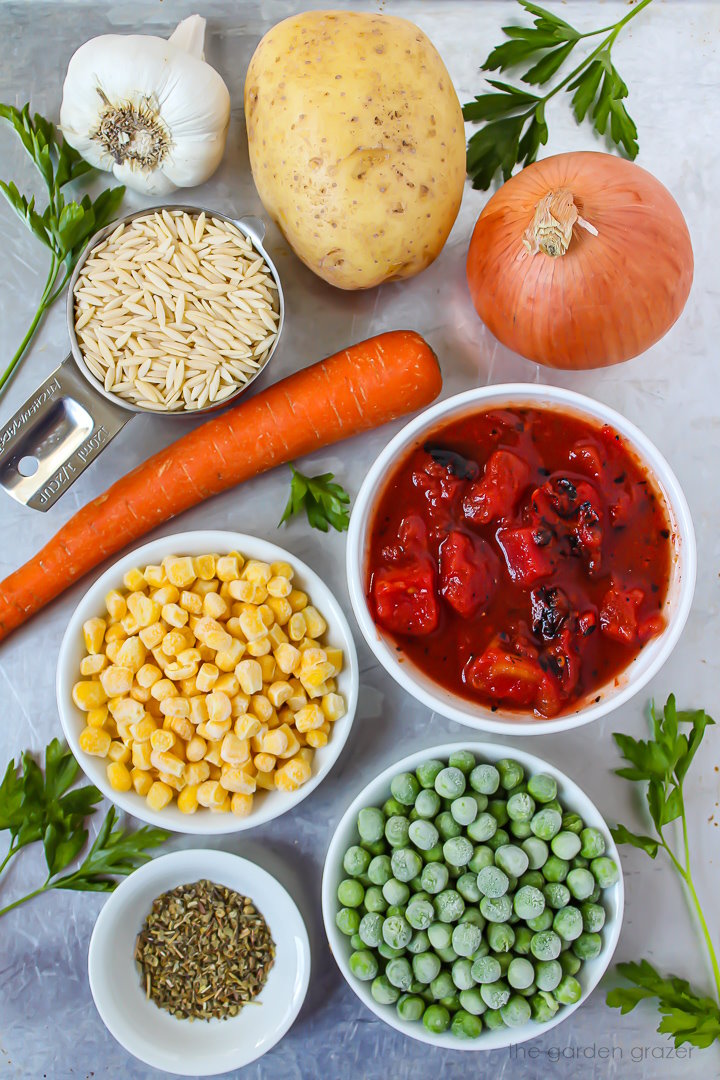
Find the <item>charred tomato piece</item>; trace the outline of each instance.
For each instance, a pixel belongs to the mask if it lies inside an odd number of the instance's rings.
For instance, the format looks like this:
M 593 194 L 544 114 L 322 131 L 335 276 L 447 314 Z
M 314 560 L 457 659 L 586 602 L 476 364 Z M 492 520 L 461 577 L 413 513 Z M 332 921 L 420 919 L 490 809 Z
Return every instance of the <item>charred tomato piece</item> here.
M 622 644 L 631 645 L 636 643 L 638 639 L 638 610 L 644 598 L 643 591 L 637 588 L 625 589 L 614 583 L 605 595 L 600 612 L 600 628 L 605 635 Z
M 568 455 L 568 462 L 574 470 L 588 475 L 598 481 L 603 478 L 604 470 L 601 454 L 597 447 L 589 443 L 579 443 L 572 447 Z
M 513 583 L 524 586 L 532 585 L 537 581 L 550 575 L 554 568 L 554 560 L 547 546 L 538 545 L 535 536 L 535 529 L 528 527 L 512 529 L 499 529 L 496 535 L 497 541 L 504 555 L 508 572 Z
M 468 521 L 474 525 L 485 525 L 496 519 L 511 516 L 523 488 L 529 483 L 530 471 L 526 462 L 508 450 L 495 450 L 488 459 L 482 478 L 471 484 L 467 493 L 463 499 L 463 511 Z
M 497 586 L 499 567 L 497 556 L 485 541 L 454 529 L 443 541 L 439 550 L 440 591 L 445 600 L 464 618 L 469 618 L 488 606 Z
M 429 558 L 428 545 L 428 534 L 427 527 L 423 519 L 418 515 L 409 515 L 402 519 L 398 531 L 398 543 L 385 546 L 382 550 L 382 555 L 385 560 L 393 563 L 406 562 L 419 556 Z
M 540 586 L 531 592 L 531 606 L 532 628 L 536 636 L 548 641 L 557 637 L 570 612 L 570 606 L 566 593 L 558 586 Z
M 432 456 L 428 456 L 428 460 L 422 469 L 413 470 L 412 483 L 415 488 L 423 493 L 427 506 L 427 514 L 432 524 L 437 528 L 442 528 L 452 523 L 454 512 L 459 505 L 461 499 L 468 486 L 468 481 L 448 467 L 435 460 Z
M 374 574 L 371 589 L 377 619 L 386 629 L 402 635 L 419 636 L 431 633 L 437 627 L 439 614 L 436 592 L 435 570 L 429 560 L 411 562 L 405 566 L 379 568 Z
M 496 638 L 482 655 L 469 661 L 463 670 L 463 679 L 472 689 L 494 701 L 512 708 L 532 708 L 546 716 L 555 715 L 562 703 L 557 682 L 544 671 L 539 660 L 519 653 Z

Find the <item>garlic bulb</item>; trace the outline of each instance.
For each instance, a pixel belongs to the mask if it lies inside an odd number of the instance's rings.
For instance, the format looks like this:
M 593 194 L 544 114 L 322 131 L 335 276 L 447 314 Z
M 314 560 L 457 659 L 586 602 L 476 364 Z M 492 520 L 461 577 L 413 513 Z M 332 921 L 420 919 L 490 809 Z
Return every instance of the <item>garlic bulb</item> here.
M 182 21 L 168 40 L 152 36 L 102 35 L 83 44 L 71 58 L 63 89 L 60 124 L 64 138 L 93 166 L 109 172 L 129 187 L 147 194 L 164 195 L 179 187 L 196 186 L 209 178 L 217 168 L 224 152 L 230 113 L 229 91 L 220 75 L 203 59 L 205 20 L 197 14 Z

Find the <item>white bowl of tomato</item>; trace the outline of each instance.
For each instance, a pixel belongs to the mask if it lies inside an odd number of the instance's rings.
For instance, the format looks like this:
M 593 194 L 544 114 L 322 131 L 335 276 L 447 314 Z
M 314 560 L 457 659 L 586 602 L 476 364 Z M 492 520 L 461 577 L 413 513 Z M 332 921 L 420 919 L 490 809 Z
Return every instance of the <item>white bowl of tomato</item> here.
M 512 734 L 541 734 L 579 726 L 611 712 L 639 691 L 659 670 L 678 641 L 691 606 L 696 574 L 696 547 L 689 507 L 673 471 L 655 446 L 626 418 L 598 401 L 559 387 L 510 384 L 474 389 L 431 406 L 403 428 L 386 446 L 370 469 L 356 499 L 348 536 L 347 565 L 351 602 L 362 633 L 380 663 L 404 689 L 433 710 L 475 729 Z

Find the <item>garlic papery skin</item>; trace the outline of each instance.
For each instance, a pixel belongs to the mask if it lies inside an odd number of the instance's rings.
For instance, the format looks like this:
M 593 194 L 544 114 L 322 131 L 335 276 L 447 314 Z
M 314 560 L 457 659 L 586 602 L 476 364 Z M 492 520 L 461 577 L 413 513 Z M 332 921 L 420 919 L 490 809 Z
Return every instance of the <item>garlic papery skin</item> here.
M 230 115 L 230 95 L 222 78 L 203 58 L 205 20 L 196 14 L 181 22 L 169 40 L 145 35 L 104 35 L 87 41 L 72 55 L 64 83 L 60 119 L 63 136 L 91 166 L 110 172 L 125 185 L 144 194 L 165 195 L 178 188 L 196 186 L 213 175 L 223 157 Z

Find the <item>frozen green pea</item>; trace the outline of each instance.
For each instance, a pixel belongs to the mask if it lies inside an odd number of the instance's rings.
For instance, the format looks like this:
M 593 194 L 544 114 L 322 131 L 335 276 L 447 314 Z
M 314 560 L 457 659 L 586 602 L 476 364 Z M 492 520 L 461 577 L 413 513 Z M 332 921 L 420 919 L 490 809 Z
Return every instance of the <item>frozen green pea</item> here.
M 543 866 L 549 855 L 549 849 L 547 844 L 542 840 L 535 836 L 531 836 L 521 842 L 521 847 L 528 857 L 530 870 L 538 870 Z
M 392 778 L 390 786 L 392 797 L 404 806 L 412 806 L 420 790 L 420 786 L 416 776 L 409 772 L 403 772 Z
M 544 773 L 539 773 L 531 776 L 527 782 L 527 788 L 528 792 L 536 802 L 542 803 L 546 803 L 555 799 L 557 794 L 557 784 L 554 778 L 548 774 Z
M 399 881 L 395 878 L 391 878 L 382 886 L 382 892 L 385 899 L 390 906 L 401 906 L 407 904 L 410 894 L 410 890 L 407 884 Z
M 581 961 L 572 951 L 568 950 L 569 951 L 562 952 L 559 958 L 559 961 L 564 974 L 573 975 L 577 974 L 581 967 Z
M 615 884 L 619 878 L 619 873 L 618 868 L 613 859 L 605 856 L 595 857 L 591 862 L 590 868 L 598 885 L 602 888 L 608 888 Z
M 495 850 L 495 863 L 508 875 L 519 877 L 527 870 L 529 862 L 527 854 L 520 847 L 510 844 L 506 844 L 501 846 Z
M 441 804 L 440 798 L 434 790 L 430 789 L 427 790 L 423 789 L 418 794 L 415 804 L 415 808 L 420 818 L 427 819 L 431 819 L 435 817 L 440 810 Z
M 510 990 L 504 979 L 499 979 L 490 983 L 481 983 L 480 990 L 483 1000 L 489 1009 L 497 1010 L 501 1009 L 508 1001 L 510 997 Z
M 521 990 L 529 988 L 533 983 L 535 976 L 533 964 L 526 959 L 521 957 L 516 957 L 512 959 L 507 971 L 507 980 L 512 989 Z
M 592 874 L 589 870 L 581 868 L 576 868 L 569 871 L 566 880 L 567 889 L 572 896 L 578 900 L 585 900 L 589 898 L 592 893 L 595 886 L 595 881 Z
M 404 949 L 409 942 L 412 936 L 412 929 L 403 916 L 399 915 L 393 915 L 384 920 L 382 928 L 383 939 L 387 945 L 394 949 Z
M 505 977 L 506 974 L 513 957 L 510 951 L 500 952 L 493 953 L 501 968 L 501 977 Z
M 378 913 L 368 912 L 363 917 L 359 924 L 359 935 L 365 945 L 371 948 L 377 948 L 383 939 L 382 932 L 383 919 L 382 915 Z
M 473 791 L 468 793 L 470 797 L 472 797 L 477 807 L 478 813 L 486 812 L 489 800 L 487 795 Z
M 415 979 L 419 982 L 425 985 L 429 985 L 437 976 L 441 969 L 441 962 L 439 957 L 433 952 L 424 952 L 426 953 L 415 954 L 412 959 L 412 968 Z
M 573 1004 L 580 999 L 582 991 L 580 984 L 573 976 L 565 975 L 553 993 L 556 1000 L 562 1004 Z
M 407 946 L 407 951 L 414 955 L 415 954 L 425 952 L 429 950 L 430 946 L 429 938 L 425 930 L 420 930 L 415 932 Z
M 350 968 L 354 976 L 362 981 L 369 981 L 375 978 L 378 972 L 378 966 L 377 961 L 373 953 L 367 950 L 353 952 L 350 956 L 349 961 Z
M 530 999 L 537 991 L 537 985 L 533 982 L 529 987 L 519 990 L 517 992 L 525 998 Z
M 459 995 L 460 1007 L 472 1015 L 477 1016 L 484 1014 L 487 1008 L 478 987 L 474 986 L 466 990 L 462 990 Z
M 456 883 L 457 890 L 466 902 L 477 903 L 480 899 L 482 895 L 477 884 L 477 873 L 467 872 L 462 874 Z
M 513 947 L 514 952 L 521 956 L 527 956 L 530 952 L 530 943 L 534 932 L 528 927 L 523 925 L 514 926 L 515 940 Z
M 405 916 L 410 925 L 417 930 L 426 930 L 434 919 L 434 908 L 432 903 L 428 900 L 418 900 L 413 898 L 408 905 L 406 909 Z
M 534 957 L 539 960 L 552 960 L 557 959 L 561 951 L 561 940 L 557 933 L 551 930 L 546 930 L 534 934 L 531 943 L 531 952 Z
M 528 870 L 518 879 L 518 883 L 521 887 L 527 885 L 542 890 L 542 889 L 546 883 L 543 875 L 538 871 Z
M 571 869 L 588 869 L 591 861 L 579 855 L 574 857 L 570 862 Z
M 421 880 L 424 890 L 431 894 L 436 894 L 441 892 L 447 885 L 449 878 L 449 873 L 447 867 L 442 863 L 431 863 L 424 866 L 421 876 Z
M 570 903 L 571 895 L 569 888 L 564 884 L 557 882 L 547 882 L 543 888 L 543 895 L 548 907 L 557 910 L 566 906 Z
M 398 1000 L 399 995 L 399 991 L 391 982 L 388 975 L 378 975 L 373 981 L 371 985 L 371 994 L 374 1000 L 380 1004 L 384 1005 L 393 1004 Z M 395 961 L 396 963 L 401 961 Z
M 387 964 L 385 971 L 388 980 L 393 987 L 400 991 L 408 991 L 413 981 L 413 973 L 410 962 L 404 957 L 400 957 L 390 960 Z
M 513 795 L 508 799 L 507 806 L 508 815 L 511 821 L 530 822 L 535 812 L 535 803 L 532 797 L 526 793 L 518 793 Z
M 497 1030 L 505 1027 L 505 1024 L 499 1009 L 488 1009 L 483 1015 L 483 1025 L 489 1030 Z
M 597 933 L 602 929 L 605 923 L 606 915 L 605 909 L 600 905 L 590 902 L 586 902 L 580 905 L 580 908 L 583 919 L 583 925 L 584 931 L 591 933 Z
M 602 894 L 602 890 L 600 886 L 596 882 L 592 893 L 588 898 L 588 902 L 596 903 L 599 901 Z
M 361 883 L 356 880 L 349 878 L 340 882 L 337 891 L 337 897 L 340 903 L 343 907 L 356 908 L 362 904 L 365 895 L 365 891 Z
M 583 932 L 577 939 L 573 941 L 572 950 L 578 958 L 584 961 L 596 958 L 600 953 L 602 949 L 602 939 L 599 933 L 593 933 Z
M 336 924 L 341 933 L 347 936 L 351 936 L 357 932 L 360 925 L 360 915 L 356 909 L 344 907 L 338 911 L 335 918 Z
M 476 764 L 476 758 L 472 752 L 465 750 L 457 750 L 450 754 L 449 761 L 449 766 L 460 770 L 465 775 L 469 775 L 472 771 Z
M 507 811 L 507 804 L 505 798 L 496 798 L 488 800 L 488 805 L 487 812 L 491 814 L 495 819 L 498 827 L 502 827 L 510 820 Z
M 395 816 L 404 816 L 407 808 L 404 806 L 391 796 L 383 805 L 382 810 L 386 818 L 389 818 Z
M 507 953 L 513 948 L 515 941 L 515 930 L 506 922 L 496 922 L 489 924 L 486 930 L 487 942 L 489 947 L 494 953 L 501 954 Z M 498 959 L 502 965 L 503 959 L 502 954 Z
M 510 791 L 524 780 L 524 771 L 520 763 L 512 759 L 502 759 L 496 762 L 496 766 L 500 776 L 500 782 L 502 786 L 506 791 Z
M 384 834 L 385 821 L 384 816 L 381 810 L 375 807 L 369 807 L 360 810 L 357 821 L 358 832 L 362 840 L 369 843 L 374 843 L 383 838 Z
M 438 949 L 449 948 L 452 938 L 452 930 L 449 925 L 441 922 L 436 922 L 431 924 L 427 931 L 429 939 L 433 948 Z
M 388 904 L 384 897 L 381 889 L 376 886 L 371 886 L 366 890 L 364 900 L 365 906 L 368 912 L 375 912 L 382 913 L 387 910 Z
M 529 822 L 513 820 L 508 825 L 511 836 L 518 840 L 522 841 L 532 836 L 532 831 Z
M 470 785 L 476 792 L 487 795 L 492 795 L 497 791 L 500 783 L 500 776 L 498 770 L 492 765 L 483 763 L 476 766 L 471 772 L 469 778 Z
M 502 970 L 497 957 L 486 955 L 473 961 L 471 969 L 471 973 L 474 980 L 480 984 L 490 984 L 495 982 L 501 978 Z
M 563 882 L 567 876 L 570 868 L 568 861 L 561 858 L 555 854 L 551 854 L 546 861 L 542 869 L 542 873 L 546 880 L 552 882 Z
M 462 923 L 469 922 L 477 926 L 482 930 L 486 926 L 486 921 L 480 912 L 479 907 L 473 906 L 466 906 L 465 910 L 461 916 L 459 922 Z
M 462 828 L 455 820 L 449 811 L 443 811 L 435 818 L 434 823 L 437 830 L 442 841 L 462 835 Z
M 515 913 L 523 920 L 533 919 L 542 914 L 545 908 L 546 900 L 542 892 L 538 889 L 528 885 L 524 885 L 518 889 L 513 898 L 513 905 Z
M 441 970 L 430 985 L 430 990 L 436 1000 L 448 997 L 454 994 L 455 988 L 451 975 L 449 971 Z
M 547 907 L 542 913 L 535 917 L 526 920 L 528 927 L 534 932 L 541 932 L 552 928 L 553 914 Z
M 492 837 L 487 840 L 486 845 L 494 852 L 500 847 L 507 845 L 510 841 L 510 837 L 507 831 L 503 828 L 498 828 Z
M 437 759 L 429 759 L 418 766 L 416 770 L 416 774 L 418 781 L 423 789 L 428 789 L 433 787 L 437 776 L 444 767 L 444 763 Z
M 434 1034 L 439 1034 L 446 1031 L 450 1025 L 450 1014 L 446 1007 L 439 1004 L 433 1004 L 428 1006 L 423 1015 L 423 1024 L 428 1031 Z
M 494 816 L 487 812 L 481 812 L 467 828 L 467 834 L 475 843 L 482 843 L 494 835 L 498 828 L 498 823 Z
M 451 964 L 458 959 L 458 955 L 451 946 L 446 948 L 440 948 L 435 950 L 441 961 L 445 964 Z
M 483 1023 L 480 1016 L 471 1013 L 464 1009 L 460 1009 L 454 1014 L 451 1025 L 452 1034 L 459 1039 L 474 1039 L 479 1037 L 483 1028 Z
M 359 933 L 353 933 L 350 939 L 350 945 L 353 951 L 360 951 L 364 949 L 364 943 L 360 937 Z
M 554 917 L 553 924 L 553 929 L 557 935 L 565 941 L 573 941 L 581 935 L 583 926 L 582 915 L 579 909 L 573 906 L 566 906 L 557 911 Z
M 582 856 L 588 859 L 592 859 L 604 855 L 606 848 L 606 843 L 604 837 L 600 831 L 591 827 L 582 828 L 580 835 L 581 841 L 581 848 L 580 852 Z
M 366 872 L 357 876 L 356 880 L 358 880 L 366 889 L 372 884 L 370 879 Z
M 397 1002 L 396 1010 L 399 1017 L 405 1021 L 414 1022 L 418 1020 L 422 1017 L 425 1010 L 425 1003 L 419 996 L 412 994 L 402 994 Z
M 387 919 L 393 916 L 400 915 L 404 917 L 405 907 L 404 905 L 390 905 L 384 914 Z
M 421 876 L 418 876 L 410 881 L 410 886 L 412 893 L 409 902 L 416 900 L 430 900 L 430 896 L 422 887 L 422 881 Z
M 423 865 L 422 859 L 416 851 L 411 848 L 395 848 L 391 858 L 391 865 L 394 877 L 399 881 L 405 883 L 409 882 L 421 873 Z
M 434 905 L 437 918 L 442 922 L 449 923 L 457 921 L 463 913 L 465 906 L 464 902 L 460 894 L 454 889 L 445 889 L 435 897 Z
M 392 877 L 391 861 L 389 855 L 384 854 L 376 856 L 372 859 L 368 867 L 368 875 L 371 881 L 374 885 L 381 886 Z
M 451 941 L 453 950 L 461 957 L 471 957 L 479 947 L 482 941 L 483 934 L 481 929 L 477 926 L 471 923 L 458 923 L 453 930 Z
M 562 819 L 562 830 L 571 832 L 579 835 L 584 827 L 584 822 L 581 816 L 575 812 L 571 811 L 564 811 Z
M 473 857 L 474 849 L 472 844 L 466 837 L 458 836 L 446 840 L 443 846 L 443 851 L 444 857 L 447 863 L 454 867 L 465 867 Z
M 569 831 L 560 831 L 551 841 L 551 849 L 556 856 L 564 860 L 568 861 L 578 854 L 581 846 L 580 838 L 576 833 Z
M 505 1005 L 501 1007 L 501 1013 L 504 1023 L 509 1027 L 519 1027 L 528 1022 L 531 1016 L 531 1007 L 528 1001 L 521 995 L 516 994 L 511 996 Z
M 385 835 L 388 842 L 393 848 L 406 846 L 408 841 L 410 823 L 407 817 L 399 815 L 394 815 L 386 820 L 385 831 Z
M 451 973 L 454 985 L 460 991 L 466 990 L 471 988 L 475 985 L 475 981 L 471 973 L 472 963 L 467 957 L 459 957 L 452 965 Z
M 545 841 L 551 841 L 560 830 L 562 823 L 562 818 L 560 813 L 556 810 L 548 806 L 544 806 L 541 810 L 537 811 L 533 816 L 530 823 L 533 834 L 537 837 Z
M 530 1000 L 532 1018 L 539 1023 L 546 1023 L 550 1021 L 557 1012 L 559 1008 L 558 1004 L 549 992 L 539 990 Z
M 554 990 L 559 984 L 563 976 L 563 971 L 562 966 L 558 960 L 543 960 L 537 962 L 535 966 L 535 981 L 539 990 L 548 991 Z
M 480 909 L 483 916 L 488 922 L 497 923 L 507 922 L 512 914 L 512 902 L 509 896 L 505 895 L 498 897 L 492 897 L 485 895 L 480 903 Z
M 362 846 L 372 857 L 382 855 L 386 849 L 386 844 L 384 838 L 383 838 L 373 842 L 362 841 Z
M 507 891 L 509 882 L 506 873 L 499 867 L 493 865 L 485 867 L 477 874 L 477 886 L 483 896 L 496 897 L 503 896 Z
M 441 863 L 443 859 L 442 848 L 442 844 L 439 842 L 431 848 L 423 852 L 423 857 L 426 863 Z
M 468 870 L 477 874 L 486 866 L 494 865 L 494 852 L 486 845 L 478 845 L 474 850 L 473 856 L 468 865 Z
M 466 795 L 453 800 L 450 807 L 450 812 L 457 823 L 463 826 L 469 826 L 476 818 L 478 814 L 478 805 L 474 798 L 470 795 Z
M 435 779 L 435 791 L 443 798 L 454 799 L 460 796 L 464 793 L 466 785 L 466 781 L 464 773 L 458 767 L 445 767 L 437 775 Z

